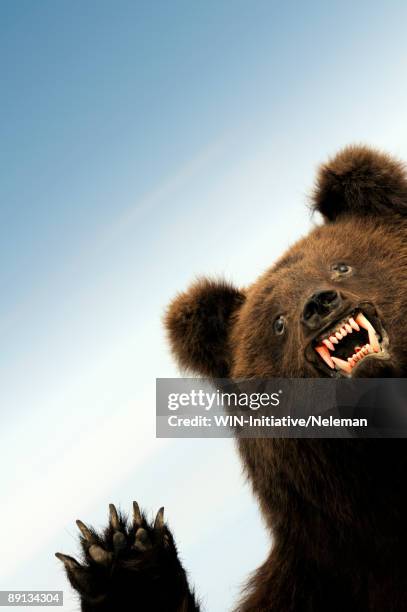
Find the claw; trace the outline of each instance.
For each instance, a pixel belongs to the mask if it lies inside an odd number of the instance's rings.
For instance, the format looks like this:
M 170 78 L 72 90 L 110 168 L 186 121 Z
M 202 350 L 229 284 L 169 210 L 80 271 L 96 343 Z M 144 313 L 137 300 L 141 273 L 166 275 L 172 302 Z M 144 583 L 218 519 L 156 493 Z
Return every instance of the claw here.
M 114 504 L 109 504 L 110 520 L 111 523 L 114 530 L 118 530 L 120 529 L 120 525 L 118 515 L 116 508 Z
M 98 545 L 92 545 L 89 549 L 89 553 L 93 560 L 97 563 L 104 565 L 109 565 L 113 559 L 112 554 L 106 551 Z
M 57 552 L 56 554 L 55 552 L 55 557 L 59 559 L 60 561 L 64 563 L 65 567 L 70 570 L 73 570 L 81 566 L 79 564 L 74 558 L 64 554 Z
M 154 527 L 156 529 L 162 529 L 164 525 L 164 507 L 161 507 L 157 513 L 155 520 Z
M 147 532 L 144 528 L 139 528 L 136 533 L 135 543 L 134 546 L 139 550 L 143 551 L 150 547 L 151 543 L 149 536 Z
M 76 520 L 76 524 L 85 539 L 90 542 L 93 541 L 93 537 L 91 532 L 88 528 L 81 520 Z
M 135 528 L 139 527 L 142 525 L 143 521 L 139 506 L 137 502 L 133 500 L 133 523 Z
M 73 587 L 81 593 L 81 595 L 85 594 L 92 595 L 92 592 L 89 592 L 91 586 L 89 568 L 81 565 L 72 557 L 57 552 L 55 555 L 59 560 L 63 562 L 70 581 Z M 94 549 L 94 546 L 89 547 Z

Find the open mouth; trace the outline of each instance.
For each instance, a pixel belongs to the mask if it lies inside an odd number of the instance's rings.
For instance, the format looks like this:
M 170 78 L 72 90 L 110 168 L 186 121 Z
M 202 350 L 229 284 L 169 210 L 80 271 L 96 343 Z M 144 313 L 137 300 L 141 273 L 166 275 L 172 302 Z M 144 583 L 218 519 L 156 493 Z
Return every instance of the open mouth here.
M 323 331 L 318 337 L 313 340 L 309 348 L 313 357 L 312 361 L 316 361 L 316 365 L 323 369 L 330 376 L 336 375 L 349 377 L 353 376 L 363 362 L 372 359 L 388 359 L 388 337 L 373 307 L 369 303 L 355 309 Z

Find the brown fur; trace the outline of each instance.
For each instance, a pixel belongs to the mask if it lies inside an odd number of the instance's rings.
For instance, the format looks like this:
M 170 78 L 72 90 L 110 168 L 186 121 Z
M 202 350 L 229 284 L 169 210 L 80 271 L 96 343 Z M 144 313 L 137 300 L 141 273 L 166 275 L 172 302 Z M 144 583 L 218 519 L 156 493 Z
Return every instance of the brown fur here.
M 390 338 L 390 361 L 367 361 L 360 376 L 407 376 L 407 346 L 405 340 L 407 313 L 407 178 L 402 164 L 386 155 L 364 147 L 348 147 L 319 170 L 313 205 L 329 222 L 317 228 L 291 248 L 275 265 L 246 290 L 238 290 L 224 283 L 202 280 L 176 299 L 169 308 L 166 319 L 172 348 L 181 365 L 201 375 L 215 377 L 312 377 L 324 375 L 304 358 L 304 351 L 312 335 L 300 321 L 309 295 L 321 290 L 338 292 L 343 310 L 364 301 L 372 302 Z M 273 547 L 269 557 L 252 577 L 238 611 L 305 612 L 375 612 L 407 610 L 407 498 L 404 479 L 407 468 L 407 450 L 404 440 L 303 440 L 239 439 L 239 451 L 273 538 Z M 336 262 L 345 262 L 352 267 L 352 273 L 341 278 L 330 267 Z M 287 324 L 285 334 L 275 335 L 272 323 L 283 314 Z
M 407 181 L 404 163 L 384 153 L 376 151 L 364 146 L 349 146 L 319 168 L 313 196 L 313 205 L 327 220 L 332 221 L 345 214 L 364 216 L 374 214 L 384 215 L 407 214 Z
M 206 279 L 202 279 L 191 286 L 188 292 L 179 294 L 169 307 L 165 320 L 168 331 L 170 344 L 182 368 L 191 371 L 197 371 L 202 375 L 210 377 L 221 376 L 227 377 L 231 367 L 231 357 L 232 353 L 229 347 L 228 331 L 233 313 L 244 301 L 244 294 L 225 282 L 217 282 Z

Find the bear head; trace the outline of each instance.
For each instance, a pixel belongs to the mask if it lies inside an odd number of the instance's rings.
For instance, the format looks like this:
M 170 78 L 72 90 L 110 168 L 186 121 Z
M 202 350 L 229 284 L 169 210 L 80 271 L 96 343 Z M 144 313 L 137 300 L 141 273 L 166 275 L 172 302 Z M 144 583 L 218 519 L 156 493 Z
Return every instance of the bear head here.
M 186 292 L 178 295 L 168 309 L 165 320 L 172 349 L 181 367 L 199 375 L 216 378 L 329 377 L 405 376 L 407 371 L 407 344 L 404 337 L 407 317 L 407 175 L 403 164 L 387 155 L 363 146 L 349 146 L 319 168 L 311 206 L 322 215 L 324 222 L 295 244 L 267 271 L 247 289 L 238 289 L 223 281 L 200 279 Z

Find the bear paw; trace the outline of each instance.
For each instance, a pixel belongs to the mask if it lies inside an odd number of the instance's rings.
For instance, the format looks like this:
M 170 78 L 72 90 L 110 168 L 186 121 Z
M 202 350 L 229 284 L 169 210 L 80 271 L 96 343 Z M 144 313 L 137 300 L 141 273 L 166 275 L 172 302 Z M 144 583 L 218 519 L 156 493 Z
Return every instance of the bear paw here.
M 137 502 L 133 502 L 133 518 L 130 525 L 125 516 L 118 512 L 112 503 L 109 507 L 109 524 L 101 534 L 78 520 L 76 523 L 81 533 L 80 540 L 83 556 L 81 564 L 73 557 L 57 552 L 56 557 L 63 562 L 71 585 L 79 593 L 83 612 L 90 612 L 96 609 L 100 612 L 140 610 L 174 611 L 184 609 L 188 612 L 198 610 L 194 595 L 189 589 L 185 572 L 179 560 L 174 540 L 170 531 L 164 521 L 164 507 L 159 510 L 153 523 L 149 523 L 141 512 Z

